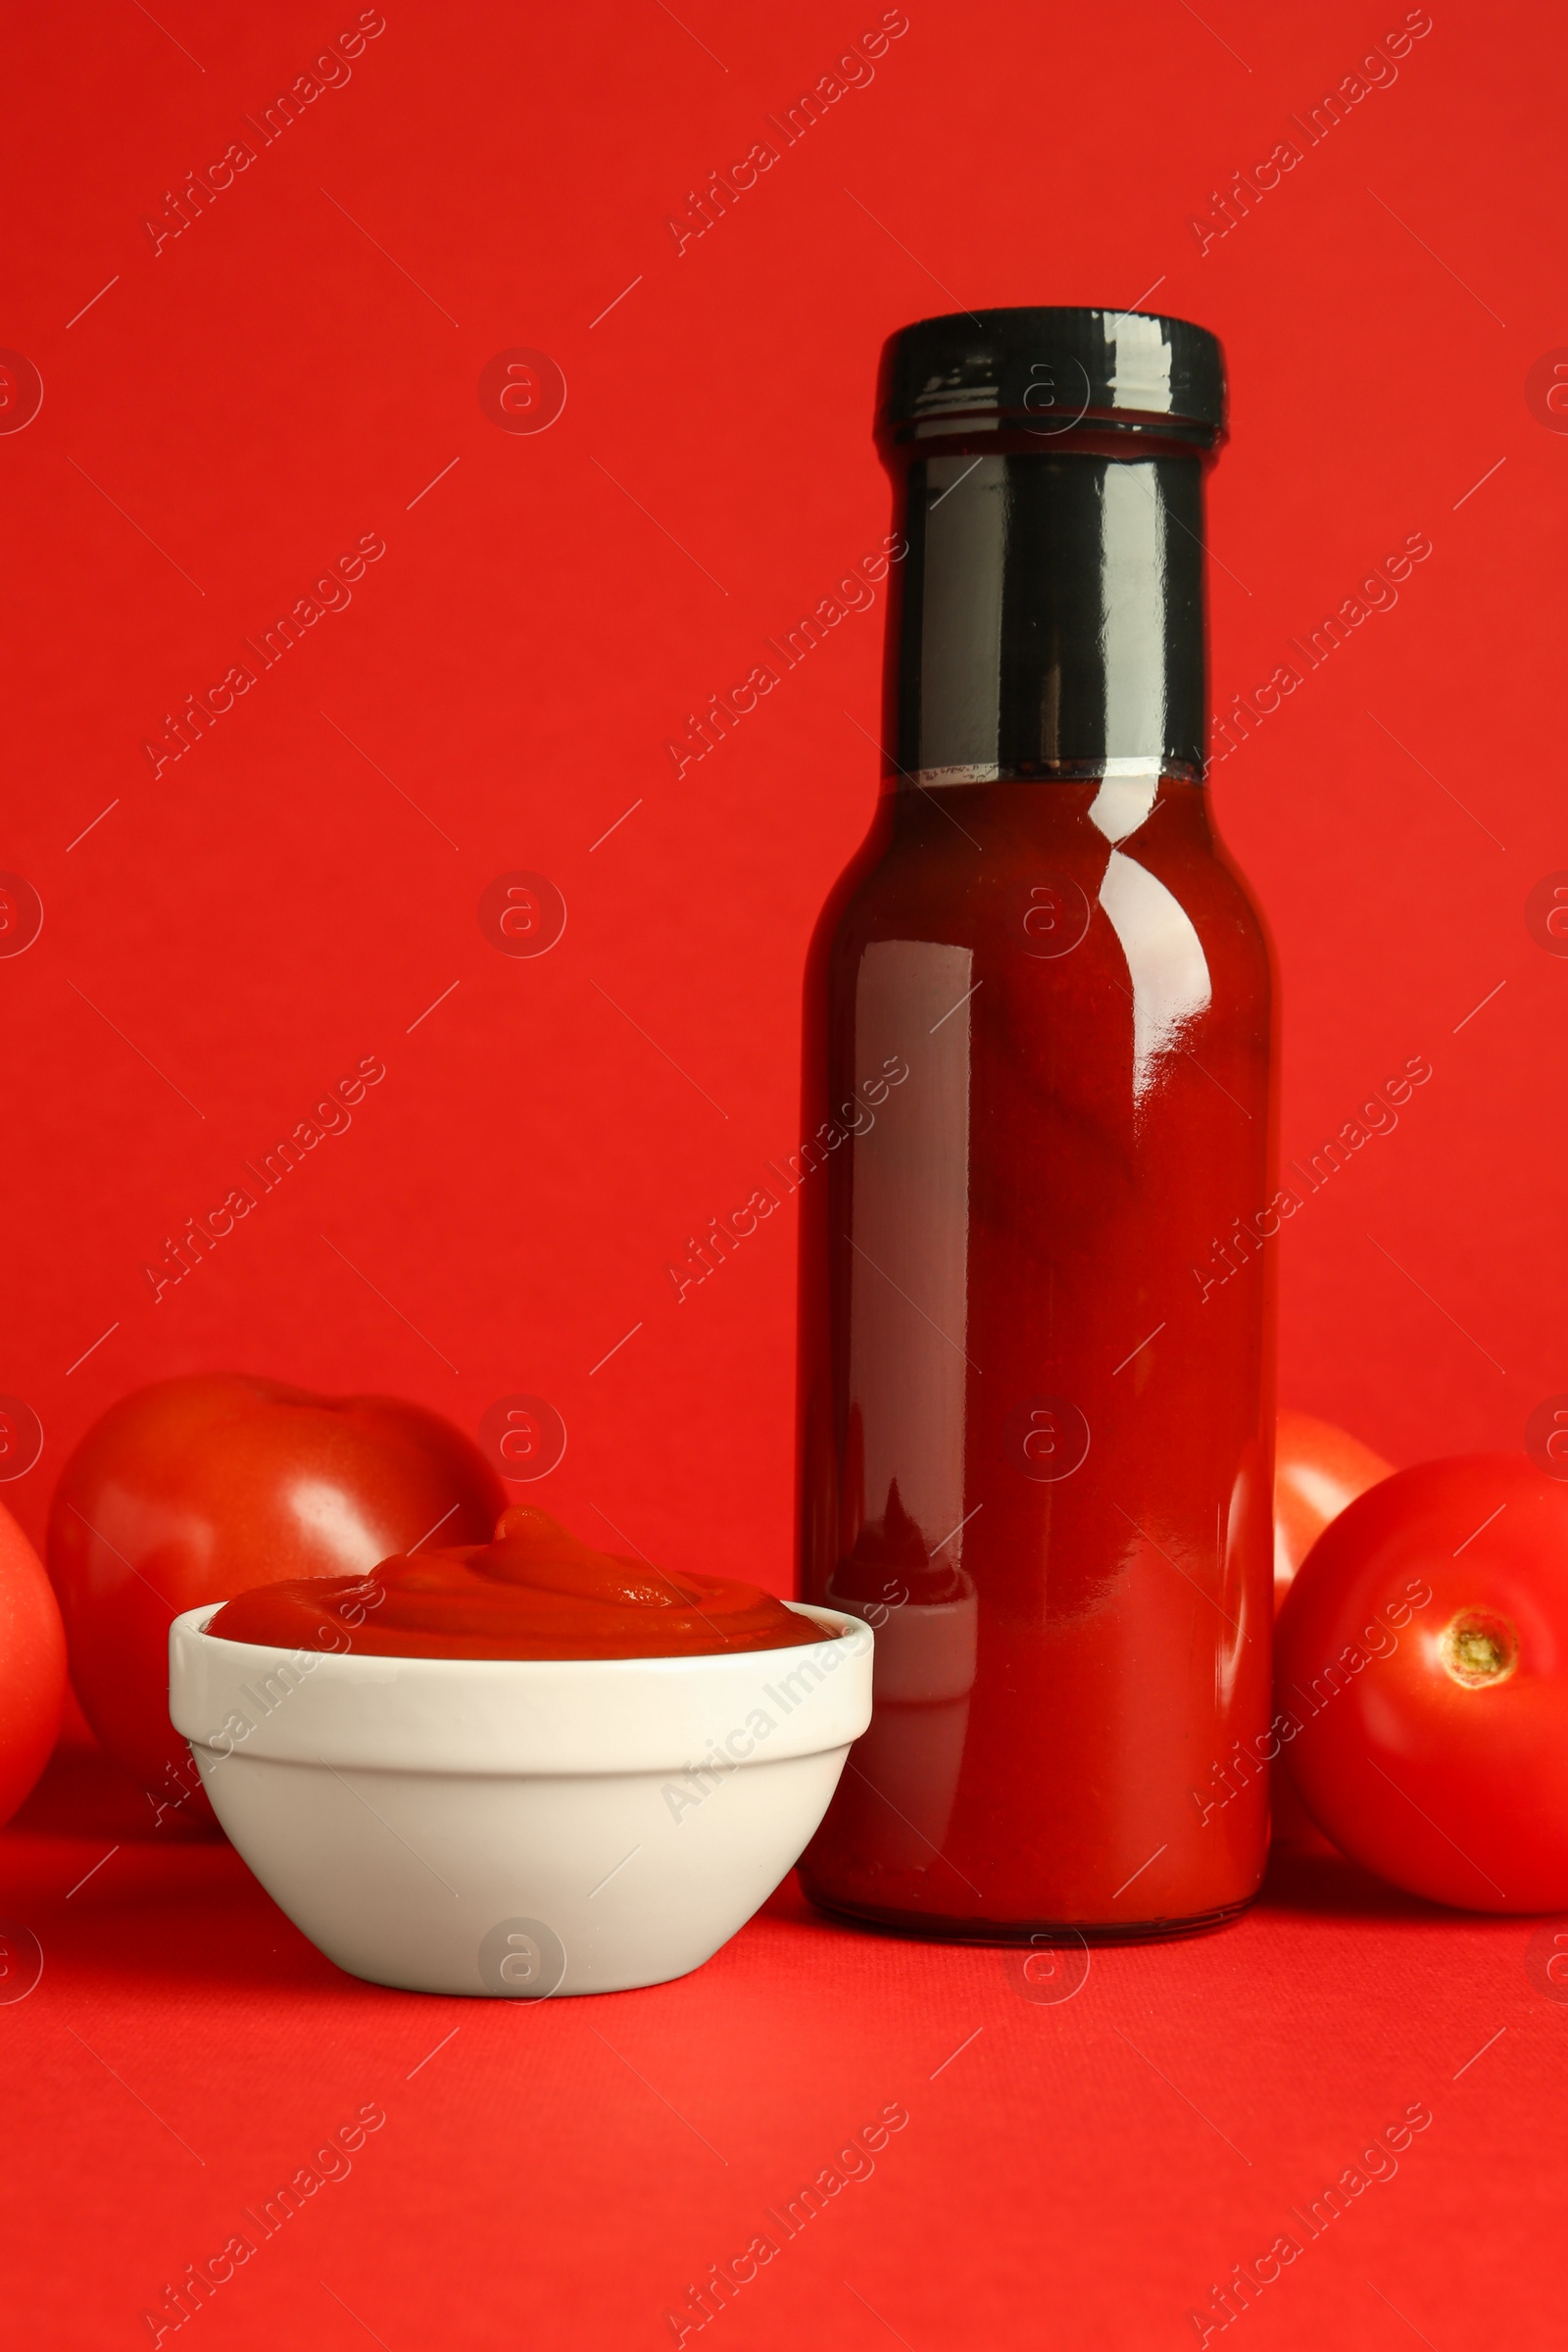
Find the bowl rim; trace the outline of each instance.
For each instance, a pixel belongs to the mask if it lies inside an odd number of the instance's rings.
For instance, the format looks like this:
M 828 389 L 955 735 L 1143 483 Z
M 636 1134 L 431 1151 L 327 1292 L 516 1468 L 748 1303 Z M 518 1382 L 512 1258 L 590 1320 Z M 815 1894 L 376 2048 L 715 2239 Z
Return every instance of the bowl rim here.
M 756 1743 L 778 1761 L 853 1741 L 870 1721 L 873 1635 L 862 1621 L 811 1604 L 790 1604 L 815 1626 L 819 1639 L 777 1648 L 670 1657 L 558 1660 L 392 1657 L 231 1642 L 201 1630 L 217 1601 L 176 1617 L 169 1638 L 171 1721 L 202 1765 L 223 1757 L 360 1769 L 563 1775 L 690 1768 L 714 1740 L 727 1742 L 747 1730 L 754 1712 L 768 1719 Z
M 346 1678 L 384 1681 L 388 1670 L 437 1672 L 438 1679 L 481 1670 L 512 1670 L 544 1677 L 582 1673 L 586 1669 L 631 1672 L 700 1672 L 744 1667 L 770 1657 L 786 1657 L 820 1645 L 804 1642 L 755 1649 L 601 1658 L 464 1658 L 312 1649 L 273 1643 L 241 1642 L 207 1633 L 209 1621 L 228 1602 L 221 1600 L 181 1611 L 170 1624 L 170 1642 L 188 1642 L 215 1654 L 276 1660 L 306 1658 Z M 859 1616 L 819 1604 L 785 1598 L 782 1605 L 821 1626 L 825 1622 L 833 1628 L 830 1640 L 860 1634 L 865 1643 L 851 1641 L 850 1655 L 874 1642 L 873 1631 Z

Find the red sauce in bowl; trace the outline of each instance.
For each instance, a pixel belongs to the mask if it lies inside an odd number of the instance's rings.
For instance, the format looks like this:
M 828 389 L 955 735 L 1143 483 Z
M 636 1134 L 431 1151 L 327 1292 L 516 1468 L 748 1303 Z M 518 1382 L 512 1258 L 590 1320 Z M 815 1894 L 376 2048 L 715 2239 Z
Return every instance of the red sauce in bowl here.
M 835 1638 L 760 1589 L 738 1581 L 667 1571 L 585 1545 L 536 1506 L 518 1505 L 504 1511 L 491 1544 L 393 1556 L 369 1577 L 294 1580 L 266 1585 L 228 1601 L 205 1628 L 216 1638 L 272 1647 L 396 1657 L 565 1660 L 704 1655 L 796 1646 Z

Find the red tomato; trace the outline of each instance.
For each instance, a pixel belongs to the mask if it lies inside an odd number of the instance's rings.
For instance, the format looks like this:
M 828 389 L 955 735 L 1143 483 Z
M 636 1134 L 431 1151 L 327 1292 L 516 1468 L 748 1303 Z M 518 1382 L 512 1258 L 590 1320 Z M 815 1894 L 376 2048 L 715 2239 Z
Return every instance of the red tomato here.
M 1326 1526 L 1359 1494 L 1391 1473 L 1393 1466 L 1339 1427 L 1287 1407 L 1277 1415 L 1274 1497 L 1274 1596 L 1276 1612 L 1308 1550 Z M 1324 1854 L 1334 1851 L 1305 1810 L 1285 1773 L 1277 1765 L 1271 1776 L 1272 1841 L 1276 1849 Z
M 1277 1415 L 1274 1500 L 1274 1564 L 1276 1609 L 1307 1553 L 1326 1526 L 1359 1494 L 1391 1474 L 1394 1466 L 1341 1428 L 1287 1407 Z
M 250 1375 L 213 1374 L 157 1382 L 118 1401 L 91 1427 L 64 1466 L 51 1509 L 47 1556 L 65 1619 L 73 1685 L 103 1746 L 160 1799 L 210 1820 L 187 1750 L 168 1720 L 168 1628 L 180 1611 L 283 1579 L 366 1574 L 383 1559 L 434 1539 L 445 1544 L 488 1542 L 505 1499 L 501 1485 L 469 1439 L 431 1410 L 385 1396 L 331 1399 Z
M 1343 1851 L 1396 1885 L 1438 1901 L 1486 1912 L 1568 1910 L 1568 1491 L 1519 1456 L 1475 1456 L 1434 1461 L 1396 1473 L 1351 1503 L 1315 1544 L 1285 1600 L 1276 1631 L 1276 1704 L 1300 1726 L 1282 1750 L 1291 1779 L 1314 1817 Z
M 9 1819 L 33 1786 L 48 1759 L 59 1729 L 66 1690 L 66 1643 L 58 1606 L 40 1560 L 12 1515 L 0 1505 L 0 1824 Z

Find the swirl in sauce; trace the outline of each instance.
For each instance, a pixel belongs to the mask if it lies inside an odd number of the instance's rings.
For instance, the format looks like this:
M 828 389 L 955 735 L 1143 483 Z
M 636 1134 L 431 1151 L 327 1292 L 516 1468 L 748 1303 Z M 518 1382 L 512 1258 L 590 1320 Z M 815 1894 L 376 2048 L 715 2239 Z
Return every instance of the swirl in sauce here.
M 836 1637 L 756 1587 L 741 1582 L 686 1572 L 677 1575 L 583 1544 L 537 1506 L 515 1505 L 503 1512 L 491 1544 L 394 1555 L 366 1577 L 282 1581 L 253 1590 L 225 1603 L 205 1629 L 216 1638 L 275 1647 L 395 1657 L 564 1660 L 691 1656 L 798 1646 Z

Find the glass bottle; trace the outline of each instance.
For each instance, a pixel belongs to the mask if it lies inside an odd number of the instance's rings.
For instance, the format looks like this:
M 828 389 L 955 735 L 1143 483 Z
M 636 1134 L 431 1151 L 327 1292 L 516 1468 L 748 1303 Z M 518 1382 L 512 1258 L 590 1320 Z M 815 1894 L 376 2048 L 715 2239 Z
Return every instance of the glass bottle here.
M 1223 357 L 1212 335 L 1177 319 L 1088 310 L 1014 310 L 927 320 L 896 334 L 884 352 L 877 437 L 896 488 L 881 796 L 868 838 L 827 901 L 807 971 L 799 1395 L 801 1593 L 861 1615 L 876 1628 L 875 1715 L 802 1867 L 808 1894 L 832 1912 L 895 1930 L 975 1939 L 1162 1936 L 1222 1922 L 1256 1892 L 1266 1855 L 1271 1594 L 1273 1240 L 1295 1198 L 1275 1191 L 1271 950 L 1259 915 L 1213 831 L 1205 783 L 1204 473 L 1224 433 Z

